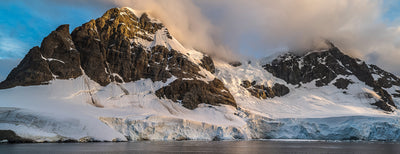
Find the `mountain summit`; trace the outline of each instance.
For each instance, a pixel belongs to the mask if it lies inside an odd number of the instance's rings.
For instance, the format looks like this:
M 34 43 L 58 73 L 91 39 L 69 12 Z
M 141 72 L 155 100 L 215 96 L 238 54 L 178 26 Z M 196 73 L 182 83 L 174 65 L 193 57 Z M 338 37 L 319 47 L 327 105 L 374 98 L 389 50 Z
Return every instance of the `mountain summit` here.
M 331 42 L 329 48 L 303 52 L 290 52 L 260 60 L 229 63 L 215 59 L 201 52 L 186 48 L 168 32 L 167 27 L 150 15 L 127 8 L 114 8 L 107 11 L 102 17 L 88 22 L 76 28 L 70 34 L 68 25 L 62 25 L 43 39 L 41 46 L 32 48 L 20 63 L 0 85 L 0 140 L 6 140 L 10 142 L 57 142 L 72 141 L 81 142 L 104 141 L 157 140 L 223 140 L 246 139 L 304 139 L 327 140 L 381 140 L 400 141 L 400 128 L 399 124 L 400 80 L 397 76 L 345 54 Z
M 145 78 L 149 78 L 153 81 L 161 81 L 166 82 L 169 78 L 174 77 L 178 79 L 168 86 L 157 91 L 156 95 L 160 97 L 166 97 L 173 100 L 182 102 L 184 106 L 193 109 L 200 103 L 206 103 L 215 105 L 224 104 L 236 105 L 232 96 L 220 80 L 215 78 L 212 74 L 215 70 L 213 60 L 208 56 L 202 53 L 184 48 L 179 42 L 170 35 L 166 27 L 158 21 L 149 17 L 146 13 L 134 14 L 134 10 L 127 8 L 115 8 L 109 10 L 101 17 L 76 28 L 70 35 L 68 25 L 63 25 L 59 27 L 43 40 L 41 47 L 33 47 L 22 61 L 10 74 L 5 81 L 0 83 L 0 89 L 23 86 L 46 84 L 55 79 L 73 79 L 83 75 L 87 75 L 92 80 L 103 86 L 107 85 L 112 82 L 121 83 L 135 81 Z

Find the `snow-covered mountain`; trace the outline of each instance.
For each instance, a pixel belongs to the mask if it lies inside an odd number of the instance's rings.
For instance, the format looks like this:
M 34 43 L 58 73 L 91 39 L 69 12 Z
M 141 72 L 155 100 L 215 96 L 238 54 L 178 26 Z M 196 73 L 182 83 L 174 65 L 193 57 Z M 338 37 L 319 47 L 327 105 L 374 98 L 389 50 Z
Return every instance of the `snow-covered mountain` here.
M 127 8 L 116 8 L 108 10 L 102 17 L 84 24 L 70 33 L 68 25 L 62 25 L 45 38 L 40 47 L 33 47 L 18 66 L 12 70 L 6 80 L 0 83 L 0 140 L 19 141 L 117 141 L 140 140 L 176 140 L 267 139 L 271 138 L 284 139 L 365 140 L 400 140 L 399 110 L 400 78 L 373 65 L 368 65 L 364 62 L 346 55 L 331 43 L 328 49 L 295 53 L 288 53 L 255 61 L 229 63 L 212 58 L 201 52 L 184 47 L 172 36 L 161 22 L 144 13 Z

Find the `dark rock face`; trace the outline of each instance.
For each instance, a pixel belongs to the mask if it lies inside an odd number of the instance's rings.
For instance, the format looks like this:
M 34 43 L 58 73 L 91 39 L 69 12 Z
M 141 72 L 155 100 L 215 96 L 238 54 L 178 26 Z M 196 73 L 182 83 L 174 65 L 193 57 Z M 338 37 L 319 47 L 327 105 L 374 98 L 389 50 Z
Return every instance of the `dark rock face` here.
M 176 102 L 181 102 L 184 107 L 191 109 L 195 109 L 199 104 L 203 103 L 213 105 L 217 105 L 222 104 L 231 105 L 236 107 L 236 103 L 233 97 L 220 80 L 216 79 L 207 83 L 199 80 L 187 80 L 177 79 L 169 85 L 160 89 L 156 91 L 156 95 L 161 98 L 167 98 L 172 100 Z
M 290 92 L 289 88 L 282 84 L 275 83 L 273 87 L 272 88 L 273 93 L 274 91 L 275 96 L 276 96 L 280 97 L 285 95 L 289 93 Z
M 286 54 L 281 56 L 274 60 L 273 60 L 271 64 L 267 64 L 263 66 L 266 70 L 272 73 L 273 75 L 278 77 L 293 85 L 310 82 L 316 79 L 316 86 L 320 87 L 328 84 L 340 74 L 344 75 L 348 75 L 350 74 L 345 67 L 341 66 L 334 56 L 328 52 L 313 52 L 315 53 L 310 53 L 302 57 L 291 53 Z
M 44 58 L 46 58 L 50 69 L 53 74 L 59 79 L 64 79 L 75 78 L 83 74 L 80 68 L 80 53 L 76 49 L 73 42 L 70 34 L 69 33 L 69 25 L 61 25 L 54 31 L 42 41 L 40 50 Z
M 40 49 L 37 47 L 33 47 L 28 53 L 18 66 L 12 70 L 6 79 L 6 80 L 0 83 L 0 89 L 10 88 L 12 87 L 19 86 L 38 85 L 43 84 L 54 78 L 53 77 L 46 61 L 43 59 L 41 57 Z
M 9 144 L 10 143 L 33 143 L 34 141 L 30 139 L 21 138 L 20 136 L 16 135 L 16 133 L 14 131 L 10 130 L 0 130 L 0 140 L 7 140 Z
M 209 56 L 205 55 L 201 60 L 202 63 L 200 65 L 205 69 L 211 72 L 211 73 L 215 73 L 215 68 L 213 60 Z
M 304 55 L 298 55 L 291 53 L 280 56 L 269 64 L 263 66 L 266 70 L 275 76 L 284 80 L 289 84 L 300 85 L 303 83 L 308 83 L 315 80 L 315 84 L 319 87 L 327 85 L 330 83 L 339 75 L 345 76 L 352 75 L 356 76 L 358 79 L 374 89 L 382 98 L 382 102 L 378 102 L 373 104 L 386 111 L 393 111 L 392 107 L 396 107 L 391 96 L 384 88 L 389 88 L 395 85 L 400 85 L 400 79 L 390 73 L 386 72 L 374 65 L 368 65 L 364 62 L 358 59 L 356 59 L 344 54 L 336 47 L 330 43 L 331 47 L 329 50 L 318 52 L 310 52 Z M 333 83 L 337 88 L 346 89 L 348 85 L 352 83 L 350 80 L 342 78 L 343 79 L 337 79 L 335 83 Z M 372 77 L 373 73 L 382 76 L 377 81 Z
M 77 28 L 70 34 L 68 25 L 63 25 L 59 27 L 43 40 L 40 48 L 35 46 L 21 62 L 0 85 L 0 89 L 10 88 L 17 86 L 24 86 L 45 84 L 54 79 L 66 79 L 79 77 L 84 73 L 92 80 L 103 86 L 107 85 L 111 82 L 126 82 L 135 81 L 145 78 L 149 78 L 154 81 L 160 81 L 165 82 L 173 76 L 179 78 L 169 86 L 174 88 L 169 88 L 165 87 L 157 92 L 157 96 L 161 97 L 165 96 L 175 101 L 182 100 L 184 106 L 191 109 L 196 108 L 198 104 L 205 103 L 214 105 L 225 104 L 236 106 L 235 101 L 228 90 L 224 86 L 222 82 L 217 79 L 208 83 L 197 79 L 206 77 L 199 73 L 201 67 L 214 74 L 215 70 L 214 63 L 210 56 L 204 55 L 200 64 L 196 64 L 189 60 L 189 55 L 185 55 L 178 51 L 162 46 L 152 46 L 150 50 L 134 39 L 141 39 L 147 41 L 153 42 L 156 32 L 162 31 L 168 39 L 172 39 L 166 28 L 160 23 L 152 21 L 147 14 L 142 14 L 139 18 L 129 10 L 125 8 L 121 9 L 115 8 L 109 10 L 101 17 L 95 20 L 90 21 Z M 181 80 L 184 78 L 194 80 Z M 93 104 L 97 103 L 92 99 Z
M 340 79 L 336 79 L 336 82 L 332 85 L 335 85 L 337 88 L 342 89 L 347 89 L 348 85 L 353 83 L 355 83 L 350 80 L 351 79 L 338 78 Z
M 144 13 L 139 19 L 139 24 L 142 29 L 153 34 L 158 30 L 164 27 L 162 24 L 154 23 L 152 23 L 150 19 L 146 13 Z M 170 39 L 173 39 L 171 38 L 173 37 L 169 36 Z
M 276 83 L 272 87 L 268 87 L 263 85 L 256 85 L 256 82 L 254 81 L 250 83 L 250 81 L 246 80 L 242 82 L 241 86 L 247 89 L 253 96 L 261 99 L 272 98 L 276 96 L 280 97 L 285 95 L 289 93 L 290 92 L 289 88 L 284 85 Z
M 397 92 L 392 94 L 393 97 L 398 97 L 396 98 L 400 97 L 400 90 L 395 90 L 395 92 Z
M 75 29 L 72 33 L 72 37 L 75 44 L 78 50 L 81 54 L 81 63 L 82 67 L 85 71 L 86 75 L 87 75 L 93 80 L 97 82 L 101 85 L 107 85 L 110 81 L 109 77 L 106 73 L 105 66 L 106 66 L 105 61 L 104 49 L 102 49 L 101 42 L 99 41 L 100 37 L 96 31 L 98 29 L 93 29 L 95 26 L 94 20 L 91 21 Z
M 377 83 L 380 86 L 384 88 L 391 88 L 393 85 L 400 86 L 400 79 L 391 73 L 385 71 L 378 67 L 379 66 L 373 65 L 369 65 L 370 67 L 370 72 L 372 72 L 372 74 L 375 74 L 381 78 L 378 78 Z
M 242 65 L 242 63 L 237 61 L 233 62 L 229 62 L 229 66 L 230 65 L 234 67 L 237 67 Z
M 36 47 L 32 48 L 17 67 L 13 69 L 6 79 L 6 80 L 0 83 L 0 89 L 10 88 L 17 86 L 24 86 L 45 84 L 49 81 L 56 78 L 59 79 L 66 79 L 79 77 L 82 73 L 82 70 L 80 68 L 80 59 L 79 52 L 75 48 L 74 44 L 69 33 L 69 25 L 63 25 L 59 27 L 48 36 L 43 41 L 40 48 Z
M 249 82 L 251 81 L 246 80 L 242 81 L 242 82 L 241 86 L 245 88 L 251 88 L 249 87 L 253 85 Z
M 388 111 L 393 111 L 392 107 L 387 105 L 387 104 L 384 100 L 380 100 L 376 102 L 371 105 L 374 105 L 383 110 Z
M 145 49 L 139 44 L 132 42 L 129 38 L 141 38 L 150 41 L 154 40 L 149 36 L 142 35 L 142 33 L 154 34 L 158 30 L 164 27 L 161 23 L 152 23 L 145 13 L 139 18 L 123 9 L 111 9 L 104 14 L 101 18 L 89 22 L 77 28 L 72 32 L 72 36 L 77 48 L 81 53 L 81 59 L 82 67 L 90 78 L 104 86 L 113 81 L 121 82 L 122 81 L 128 82 L 138 80 L 142 78 L 150 78 L 154 81 L 165 81 L 173 75 L 179 78 L 192 78 L 202 76 L 197 73 L 200 69 L 186 58 L 186 56 L 175 50 L 169 50 L 163 46 L 156 46 L 152 48 L 150 52 Z M 216 70 L 210 57 L 204 56 L 203 67 L 210 71 Z M 115 76 L 117 73 L 121 78 Z M 124 13 L 124 15 L 119 14 Z

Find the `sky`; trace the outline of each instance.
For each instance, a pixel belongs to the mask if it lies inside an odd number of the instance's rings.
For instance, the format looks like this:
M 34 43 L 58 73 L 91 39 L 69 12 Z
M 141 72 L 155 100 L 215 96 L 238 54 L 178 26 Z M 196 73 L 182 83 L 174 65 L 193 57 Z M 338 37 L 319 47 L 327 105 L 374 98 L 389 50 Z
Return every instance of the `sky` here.
M 24 56 L 32 47 L 39 46 L 43 38 L 62 24 L 70 24 L 70 31 L 91 19 L 99 18 L 108 8 L 128 6 L 135 9 L 148 11 L 151 15 L 157 17 L 165 24 L 172 34 L 176 38 L 186 46 L 201 50 L 215 57 L 230 60 L 239 57 L 253 57 L 260 58 L 278 51 L 293 50 L 301 50 L 321 46 L 321 40 L 329 39 L 346 53 L 355 56 L 400 75 L 400 47 L 400 1 L 394 0 L 342 0 L 332 1 L 310 0 L 254 0 L 250 1 L 244 0 L 88 0 L 84 1 L 76 0 L 3 0 L 0 6 L 0 80 L 4 79 L 8 73 Z

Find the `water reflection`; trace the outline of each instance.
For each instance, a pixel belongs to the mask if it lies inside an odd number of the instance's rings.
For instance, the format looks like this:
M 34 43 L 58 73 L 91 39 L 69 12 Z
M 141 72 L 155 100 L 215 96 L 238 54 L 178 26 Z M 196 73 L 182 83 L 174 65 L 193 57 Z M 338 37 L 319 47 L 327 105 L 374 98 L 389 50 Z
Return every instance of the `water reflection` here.
M 111 143 L 53 143 L 31 144 L 0 144 L 0 153 L 160 153 L 164 152 L 169 153 L 246 153 L 250 154 L 257 153 L 360 153 L 364 154 L 373 153 L 400 153 L 400 147 L 398 143 L 370 142 L 334 142 L 312 141 L 287 141 L 268 140 L 264 141 L 192 141 L 149 141 L 133 142 Z

